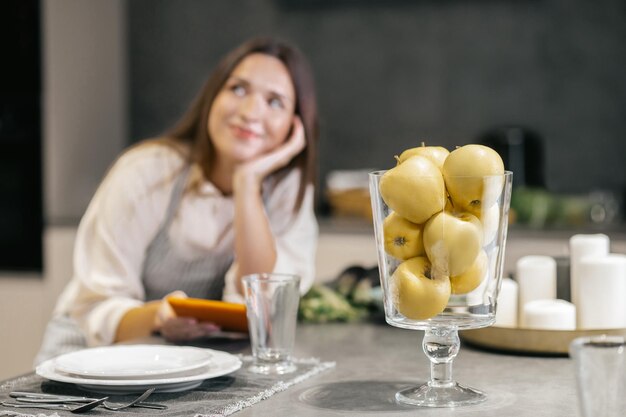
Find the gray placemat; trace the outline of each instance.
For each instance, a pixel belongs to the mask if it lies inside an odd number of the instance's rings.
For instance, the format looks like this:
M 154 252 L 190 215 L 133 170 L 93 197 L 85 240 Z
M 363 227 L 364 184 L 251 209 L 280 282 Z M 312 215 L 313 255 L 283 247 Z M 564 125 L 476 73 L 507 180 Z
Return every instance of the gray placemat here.
M 142 414 L 169 417 L 187 416 L 202 417 L 225 417 L 245 408 L 251 406 L 317 374 L 335 367 L 335 362 L 323 362 L 316 358 L 293 360 L 298 366 L 296 371 L 286 375 L 268 376 L 251 373 L 247 369 L 252 362 L 252 357 L 247 355 L 238 355 L 243 363 L 242 368 L 229 375 L 206 380 L 198 387 L 192 390 L 176 393 L 157 393 L 150 396 L 147 401 L 166 404 L 167 410 L 156 410 L 137 408 L 114 412 L 100 408 L 90 411 L 87 415 L 138 415 Z M 100 394 L 87 393 L 73 385 L 46 380 L 33 373 L 5 381 L 0 384 L 0 401 L 10 400 L 9 395 L 10 391 L 30 391 L 72 395 L 85 395 L 97 398 Z M 13 409 L 0 405 L 0 416 L 41 417 L 58 417 L 75 415 L 67 411 L 51 411 L 31 409 Z M 111 396 L 112 401 L 123 403 L 132 400 L 135 396 Z

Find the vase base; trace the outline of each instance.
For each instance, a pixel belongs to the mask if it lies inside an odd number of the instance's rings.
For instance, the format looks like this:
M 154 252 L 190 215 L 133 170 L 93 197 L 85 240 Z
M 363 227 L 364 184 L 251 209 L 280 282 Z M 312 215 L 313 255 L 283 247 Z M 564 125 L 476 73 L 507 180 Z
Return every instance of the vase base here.
M 397 392 L 395 398 L 399 403 L 424 407 L 435 407 L 448 408 L 471 405 L 480 403 L 486 400 L 485 394 L 480 391 L 454 383 L 447 386 L 432 386 L 427 383 L 418 387 L 411 388 Z

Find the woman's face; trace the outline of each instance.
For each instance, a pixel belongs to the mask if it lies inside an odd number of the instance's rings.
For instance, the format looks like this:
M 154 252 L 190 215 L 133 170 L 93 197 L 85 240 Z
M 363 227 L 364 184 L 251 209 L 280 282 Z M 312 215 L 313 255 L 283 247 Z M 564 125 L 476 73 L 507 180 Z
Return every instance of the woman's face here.
M 254 53 L 244 58 L 234 69 L 213 102 L 208 121 L 208 132 L 216 151 L 217 157 L 220 162 L 228 164 L 236 164 L 250 160 L 275 148 L 285 140 L 292 124 L 295 106 L 295 90 L 289 72 L 283 63 L 277 58 L 259 53 Z

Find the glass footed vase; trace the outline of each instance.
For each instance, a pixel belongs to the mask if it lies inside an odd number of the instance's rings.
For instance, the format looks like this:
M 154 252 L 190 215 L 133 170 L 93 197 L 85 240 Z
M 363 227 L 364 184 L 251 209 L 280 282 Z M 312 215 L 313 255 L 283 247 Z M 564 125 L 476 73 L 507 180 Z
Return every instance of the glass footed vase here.
M 460 348 L 458 330 L 486 327 L 495 323 L 496 302 L 501 282 L 511 193 L 512 173 L 507 171 L 503 175 L 484 177 L 463 177 L 449 178 L 444 189 L 439 188 L 441 195 L 432 195 L 432 186 L 415 187 L 431 194 L 408 193 L 403 183 L 401 190 L 389 188 L 390 180 L 381 187 L 381 180 L 386 171 L 377 171 L 369 174 L 373 219 L 386 322 L 395 327 L 424 331 L 423 350 L 430 361 L 430 380 L 425 384 L 396 392 L 396 400 L 401 403 L 425 407 L 455 407 L 480 403 L 487 398 L 481 391 L 458 384 L 452 377 L 452 364 Z M 417 178 L 411 180 L 430 182 L 432 177 Z M 383 194 L 397 210 L 392 210 L 383 198 Z M 456 201 L 449 193 L 454 185 Z

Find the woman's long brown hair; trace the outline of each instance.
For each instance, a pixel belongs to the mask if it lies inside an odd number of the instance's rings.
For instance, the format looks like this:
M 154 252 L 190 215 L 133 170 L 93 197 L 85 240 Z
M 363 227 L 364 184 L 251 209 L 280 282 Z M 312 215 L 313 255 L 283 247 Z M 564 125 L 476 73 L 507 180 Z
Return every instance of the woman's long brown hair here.
M 237 65 L 250 54 L 261 53 L 277 58 L 285 65 L 291 77 L 295 89 L 296 97 L 295 114 L 301 117 L 307 145 L 289 164 L 274 175 L 282 176 L 291 169 L 298 168 L 303 172 L 294 210 L 298 210 L 302 203 L 307 185 L 315 183 L 317 171 L 316 162 L 317 155 L 318 123 L 317 102 L 311 69 L 304 55 L 295 47 L 277 39 L 263 37 L 250 39 L 226 55 L 218 64 L 189 108 L 172 130 L 165 135 L 170 140 L 188 146 L 190 150 L 189 157 L 190 162 L 198 163 L 202 169 L 205 178 L 209 178 L 210 169 L 215 157 L 215 150 L 207 128 L 209 115 L 214 100 Z

